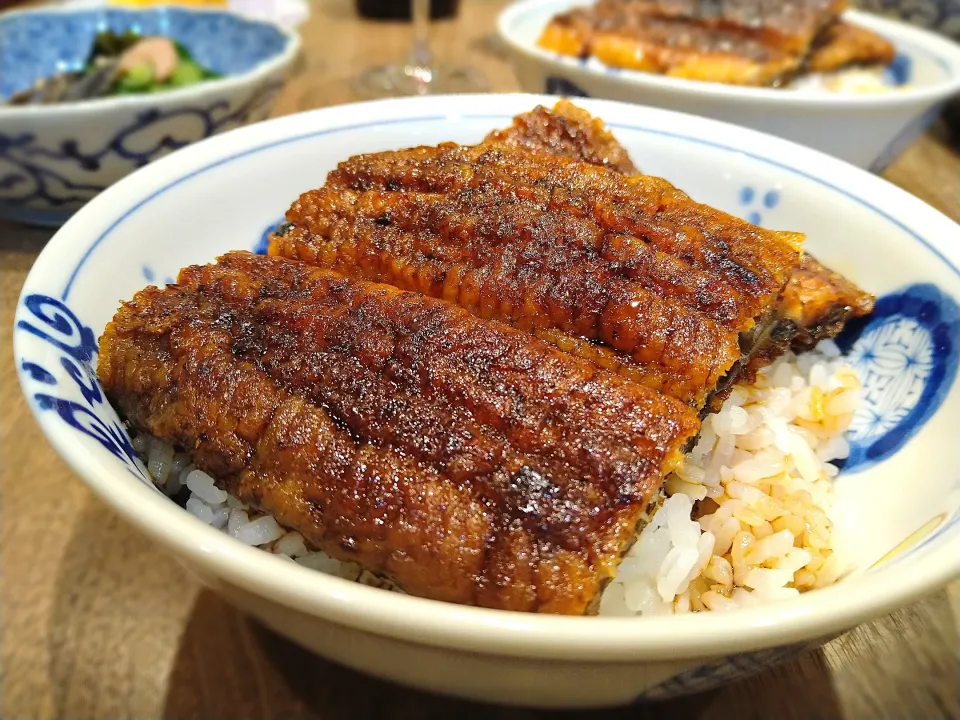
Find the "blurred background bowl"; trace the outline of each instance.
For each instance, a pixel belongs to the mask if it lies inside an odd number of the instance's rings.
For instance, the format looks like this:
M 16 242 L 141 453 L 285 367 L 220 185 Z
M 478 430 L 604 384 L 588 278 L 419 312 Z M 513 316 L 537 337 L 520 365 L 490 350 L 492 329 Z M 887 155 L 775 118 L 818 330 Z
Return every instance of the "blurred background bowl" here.
M 0 106 L 0 216 L 32 224 L 59 225 L 95 195 L 130 172 L 171 151 L 210 136 L 267 117 L 299 48 L 299 37 L 275 23 L 250 19 L 226 10 L 160 6 L 143 9 L 96 8 L 41 8 L 0 14 L 0 101 L 55 73 L 83 68 L 97 32 L 133 30 L 143 35 L 164 35 L 183 44 L 200 64 L 225 76 L 190 86 L 151 94 L 117 96 L 50 105 Z
M 918 26 L 933 30 L 956 40 L 960 40 L 960 0 L 858 0 L 857 4 L 861 9 L 905 21 Z
M 955 41 L 960 41 L 960 0 L 860 0 L 858 4 L 863 9 L 890 17 L 897 18 L 915 25 L 935 31 Z M 960 98 L 955 98 L 947 105 L 944 115 L 947 127 L 954 143 L 960 146 Z
M 897 47 L 897 57 L 885 73 L 885 84 L 899 87 L 889 92 L 862 94 L 809 90 L 748 87 L 701 82 L 608 67 L 593 58 L 583 61 L 541 49 L 535 42 L 551 17 L 574 6 L 590 4 L 590 0 L 524 0 L 508 7 L 499 17 L 498 32 L 513 61 L 523 91 L 612 99 L 691 113 L 755 129 L 807 145 L 877 173 L 894 160 L 938 118 L 947 102 L 960 91 L 960 46 L 922 28 L 855 10 L 844 15 L 847 20 L 883 35 Z

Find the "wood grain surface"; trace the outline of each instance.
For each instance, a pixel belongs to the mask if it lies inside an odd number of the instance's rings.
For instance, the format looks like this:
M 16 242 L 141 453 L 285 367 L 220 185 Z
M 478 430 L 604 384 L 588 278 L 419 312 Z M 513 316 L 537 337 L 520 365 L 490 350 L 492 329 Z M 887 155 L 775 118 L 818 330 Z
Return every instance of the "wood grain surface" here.
M 389 685 L 320 660 L 266 630 L 203 589 L 170 558 L 98 503 L 46 444 L 20 396 L 10 350 L 13 310 L 26 273 L 52 233 L 0 223 L 0 550 L 0 718 L 201 718 L 205 719 L 280 718 L 534 718 L 547 714 L 466 703 Z M 960 719 L 960 581 L 918 604 L 867 625 L 798 660 L 718 691 L 676 701 L 600 714 L 612 718 L 863 718 Z M 405 25 L 360 22 L 346 0 L 325 0 L 314 6 L 312 19 L 302 28 L 305 50 L 298 72 L 278 104 L 277 115 L 354 100 L 350 81 L 363 66 L 401 57 L 407 40 Z M 437 55 L 483 69 L 495 91 L 517 90 L 515 79 L 490 34 L 500 1 L 465 0 L 459 18 L 434 26 Z M 888 178 L 956 219 L 960 216 L 960 158 L 933 132 L 922 139 L 886 174 Z

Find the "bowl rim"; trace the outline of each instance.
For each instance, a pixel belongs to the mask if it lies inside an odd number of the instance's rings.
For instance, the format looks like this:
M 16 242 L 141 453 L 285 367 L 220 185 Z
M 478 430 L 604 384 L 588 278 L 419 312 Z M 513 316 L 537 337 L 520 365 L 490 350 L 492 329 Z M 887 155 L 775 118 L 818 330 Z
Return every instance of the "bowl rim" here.
M 20 363 L 25 333 L 14 332 L 13 348 L 22 393 L 47 440 L 85 484 L 108 505 L 151 538 L 216 579 L 296 611 L 363 632 L 377 634 L 412 643 L 462 650 L 478 654 L 585 662 L 619 662 L 720 656 L 828 637 L 911 602 L 960 575 L 960 533 L 940 537 L 909 563 L 894 564 L 788 601 L 728 612 L 635 618 L 550 616 L 471 607 L 386 592 L 308 569 L 244 544 L 196 519 L 107 458 L 90 452 L 71 429 L 57 422 L 29 399 L 26 372 Z M 404 117 L 441 117 L 453 122 L 470 107 L 513 115 L 539 104 L 551 104 L 559 98 L 539 95 L 499 94 L 394 99 L 330 107 L 274 119 L 214 137 L 179 150 L 124 178 L 86 205 L 57 232 L 38 257 L 21 290 L 14 322 L 24 317 L 23 299 L 32 292 L 47 292 L 63 273 L 63 258 L 90 252 L 90 238 L 103 227 L 114 228 L 136 205 L 157 195 L 165 184 L 188 178 L 231 159 L 340 126 L 356 126 L 358 120 L 388 124 Z M 785 140 L 725 123 L 681 113 L 604 100 L 582 100 L 583 106 L 603 119 L 641 116 L 647 126 L 691 131 L 700 137 L 723 138 L 724 146 L 817 179 L 829 178 L 828 187 L 854 197 L 874 197 L 871 203 L 886 208 L 901 206 L 894 221 L 922 227 L 932 251 L 956 270 L 960 262 L 960 228 L 953 221 L 900 188 L 844 162 Z
M 908 85 L 896 92 L 871 94 L 835 93 L 806 89 L 786 90 L 766 87 L 751 87 L 669 77 L 652 73 L 623 69 L 614 74 L 600 73 L 586 65 L 571 66 L 558 55 L 521 41 L 516 37 L 513 28 L 518 19 L 543 7 L 557 6 L 557 10 L 575 5 L 590 5 L 592 0 L 521 0 L 504 8 L 497 16 L 497 32 L 501 40 L 514 54 L 524 56 L 540 64 L 586 74 L 640 90 L 670 91 L 704 100 L 736 101 L 759 106 L 770 104 L 828 110 L 833 108 L 848 107 L 884 109 L 926 101 L 932 103 L 960 93 L 960 45 L 930 30 L 862 11 L 848 10 L 842 15 L 845 19 L 883 34 L 898 47 L 900 39 L 922 47 L 952 70 L 944 81 L 913 87 Z
M 190 86 L 170 89 L 161 93 L 95 98 L 66 103 L 12 106 L 0 101 L 0 120 L 19 118 L 41 121 L 57 115 L 82 115 L 140 106 L 163 107 L 178 105 L 185 101 L 201 98 L 212 90 L 227 91 L 236 90 L 291 64 L 301 48 L 301 39 L 298 32 L 272 20 L 253 17 L 228 8 L 191 6 L 166 3 L 141 8 L 121 6 L 41 6 L 0 12 L 0 23 L 11 17 L 31 15 L 65 15 L 102 12 L 108 10 L 130 15 L 155 14 L 173 10 L 195 15 L 218 15 L 235 17 L 248 25 L 272 28 L 284 37 L 284 46 L 282 51 L 261 61 L 243 73 L 227 75 Z

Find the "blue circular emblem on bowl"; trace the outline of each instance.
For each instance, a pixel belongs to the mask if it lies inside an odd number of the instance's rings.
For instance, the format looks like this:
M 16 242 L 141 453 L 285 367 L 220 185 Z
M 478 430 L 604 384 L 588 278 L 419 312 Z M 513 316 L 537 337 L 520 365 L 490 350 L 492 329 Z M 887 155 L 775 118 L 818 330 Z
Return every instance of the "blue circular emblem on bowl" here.
M 847 472 L 864 469 L 891 456 L 906 444 L 937 411 L 951 388 L 957 374 L 960 339 L 960 311 L 954 299 L 932 284 L 917 284 L 879 298 L 873 313 L 865 319 L 851 322 L 837 340 L 838 346 L 858 372 L 863 383 L 865 396 L 848 432 L 852 454 L 841 466 Z

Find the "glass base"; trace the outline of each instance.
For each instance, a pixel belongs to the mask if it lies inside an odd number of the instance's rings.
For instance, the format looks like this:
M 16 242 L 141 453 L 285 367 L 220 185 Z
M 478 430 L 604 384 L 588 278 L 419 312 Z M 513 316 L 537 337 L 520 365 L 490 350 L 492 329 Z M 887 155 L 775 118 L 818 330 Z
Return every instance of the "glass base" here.
M 474 69 L 434 65 L 426 68 L 409 65 L 391 65 L 367 69 L 356 80 L 355 89 L 362 97 L 369 98 L 398 97 L 424 95 L 455 94 L 482 92 L 488 88 L 483 74 Z

